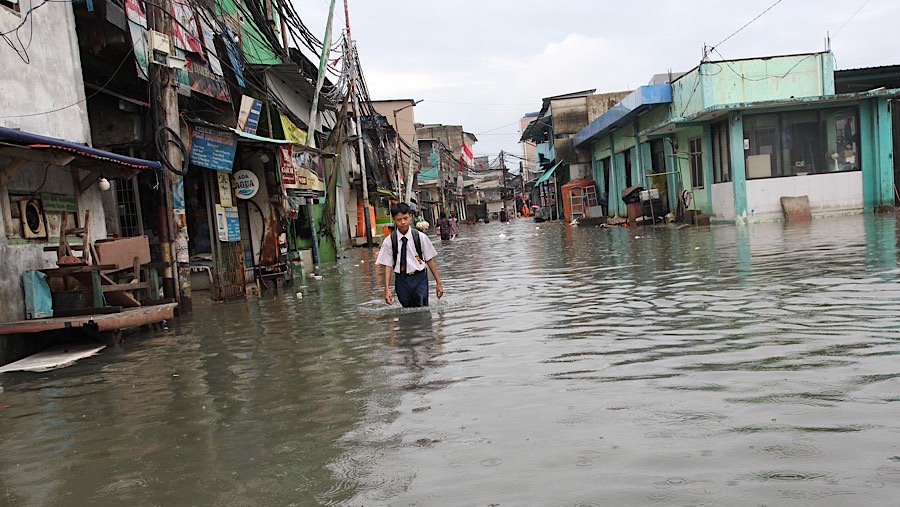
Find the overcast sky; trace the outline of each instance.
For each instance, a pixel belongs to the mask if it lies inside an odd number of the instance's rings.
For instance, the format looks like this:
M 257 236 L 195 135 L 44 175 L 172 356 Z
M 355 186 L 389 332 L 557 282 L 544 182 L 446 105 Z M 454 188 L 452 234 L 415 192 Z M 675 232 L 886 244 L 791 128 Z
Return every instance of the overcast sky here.
M 703 46 L 717 44 L 773 4 L 775 0 L 639 0 L 621 2 L 574 0 L 539 1 L 533 0 L 349 0 L 351 28 L 373 99 L 411 98 L 424 100 L 415 110 L 417 122 L 459 124 L 479 138 L 474 154 L 495 156 L 502 149 L 519 155 L 518 119 L 528 112 L 540 110 L 542 97 L 594 88 L 599 92 L 627 90 L 646 84 L 654 73 L 689 70 L 699 64 Z M 717 49 L 726 59 L 822 51 L 827 31 L 831 36 L 838 69 L 900 64 L 900 0 L 784 0 Z M 316 35 L 323 35 L 329 0 L 294 0 L 302 19 Z M 338 0 L 335 29 L 344 25 L 342 0 Z M 865 2 L 865 6 L 845 24 Z

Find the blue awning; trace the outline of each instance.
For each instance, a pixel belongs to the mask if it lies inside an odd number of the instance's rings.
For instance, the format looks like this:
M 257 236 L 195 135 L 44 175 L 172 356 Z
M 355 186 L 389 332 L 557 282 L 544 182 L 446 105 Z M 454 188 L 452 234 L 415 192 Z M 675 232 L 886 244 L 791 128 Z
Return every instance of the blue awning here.
M 246 139 L 253 141 L 266 143 L 279 144 L 292 144 L 292 142 L 287 140 L 276 139 L 260 136 L 242 131 L 234 128 L 228 128 L 240 137 Z
M 562 161 L 558 162 L 542 174 L 535 183 L 535 187 L 547 181 L 551 177 L 554 172 L 562 163 Z
M 161 164 L 157 161 L 150 161 L 126 156 L 94 148 L 86 145 L 60 139 L 7 128 L 0 126 L 0 142 L 9 145 L 13 145 L 28 149 L 57 151 L 64 151 L 78 156 L 133 169 L 161 169 Z
M 623 125 L 638 113 L 658 104 L 668 104 L 672 102 L 672 90 L 670 84 L 644 86 L 640 87 L 577 133 L 574 138 L 574 145 L 577 146 L 589 141 L 600 135 L 605 134 L 609 129 Z

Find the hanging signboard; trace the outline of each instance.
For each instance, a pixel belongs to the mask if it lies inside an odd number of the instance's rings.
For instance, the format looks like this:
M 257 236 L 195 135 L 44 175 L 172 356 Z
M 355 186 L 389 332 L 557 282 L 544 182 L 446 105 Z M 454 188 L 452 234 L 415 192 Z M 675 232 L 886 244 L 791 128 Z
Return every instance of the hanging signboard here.
M 41 198 L 42 206 L 44 211 L 57 211 L 77 214 L 78 210 L 77 201 L 75 196 L 47 193 L 41 193 Z
M 221 205 L 226 208 L 233 206 L 231 186 L 231 178 L 228 173 L 218 172 L 217 175 L 218 188 Z
M 258 177 L 252 172 L 248 170 L 241 170 L 234 173 L 235 187 L 237 198 L 242 199 L 249 199 L 255 196 L 258 192 L 260 183 Z
M 316 153 L 303 150 L 301 146 L 289 145 L 279 145 L 278 155 L 282 178 L 282 183 L 285 188 L 325 192 L 324 167 L 322 158 Z
M 236 136 L 232 133 L 204 127 L 197 126 L 192 129 L 190 157 L 190 162 L 195 165 L 219 171 L 231 173 L 237 146 Z
M 242 96 L 238 117 L 237 125 L 237 129 L 250 134 L 256 134 L 260 117 L 262 105 L 262 101 L 246 96 Z

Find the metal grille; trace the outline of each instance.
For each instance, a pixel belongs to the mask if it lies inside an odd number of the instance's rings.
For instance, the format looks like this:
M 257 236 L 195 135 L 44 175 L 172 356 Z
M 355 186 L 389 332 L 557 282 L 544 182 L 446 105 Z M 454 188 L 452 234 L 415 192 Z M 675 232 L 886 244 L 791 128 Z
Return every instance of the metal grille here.
M 133 237 L 142 235 L 142 226 L 140 213 L 133 182 L 125 179 L 114 179 L 114 185 L 116 196 L 116 200 L 118 211 L 120 236 L 125 237 Z

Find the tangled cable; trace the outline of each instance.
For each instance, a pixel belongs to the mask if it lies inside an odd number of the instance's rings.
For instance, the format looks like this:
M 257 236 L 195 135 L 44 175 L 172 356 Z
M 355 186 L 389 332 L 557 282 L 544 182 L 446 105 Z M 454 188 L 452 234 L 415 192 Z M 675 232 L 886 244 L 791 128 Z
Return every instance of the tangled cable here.
M 185 176 L 187 172 L 186 166 L 187 164 L 187 151 L 178 133 L 169 127 L 165 126 L 160 126 L 156 129 L 155 138 L 155 144 L 158 158 L 168 170 L 178 176 Z M 175 145 L 182 155 L 182 167 L 180 170 L 176 168 L 169 159 L 167 152 L 169 143 Z

